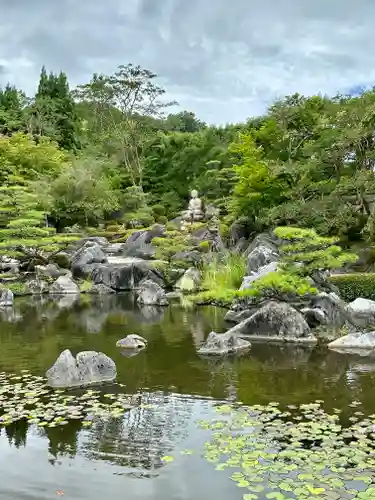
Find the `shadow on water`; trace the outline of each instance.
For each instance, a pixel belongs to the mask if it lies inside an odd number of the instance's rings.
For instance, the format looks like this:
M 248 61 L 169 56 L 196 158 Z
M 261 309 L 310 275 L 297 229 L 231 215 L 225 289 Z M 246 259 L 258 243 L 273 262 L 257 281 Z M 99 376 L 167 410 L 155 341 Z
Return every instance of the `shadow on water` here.
M 211 416 L 214 401 L 240 401 L 246 404 L 265 404 L 275 400 L 282 405 L 306 403 L 321 399 L 327 411 L 342 408 L 345 417 L 350 403 L 355 399 L 361 403 L 360 410 L 366 413 L 375 412 L 375 357 L 362 357 L 360 353 L 349 355 L 308 347 L 267 345 L 254 343 L 250 353 L 238 358 L 212 359 L 197 357 L 196 349 L 211 330 L 224 331 L 223 310 L 208 307 L 186 311 L 175 305 L 165 308 L 139 308 L 131 295 L 99 297 L 65 298 L 55 302 L 43 297 L 18 300 L 14 309 L 0 310 L 0 371 L 16 373 L 26 368 L 36 375 L 43 375 L 63 349 L 69 348 L 74 353 L 83 350 L 100 350 L 114 359 L 118 370 L 117 383 L 102 388 L 104 392 L 124 391 L 134 395 L 135 407 L 121 418 L 102 420 L 88 429 L 76 421 L 62 428 L 41 429 L 20 422 L 1 429 L 0 440 L 1 465 L 5 479 L 0 482 L 0 499 L 39 499 L 51 497 L 59 489 L 66 491 L 66 498 L 122 498 L 128 483 L 122 481 L 140 478 L 155 479 L 155 482 L 131 482 L 131 498 L 198 499 L 207 497 L 202 492 L 210 484 L 210 494 L 220 500 L 228 497 L 241 499 L 242 495 L 231 483 L 220 476 L 198 455 L 193 457 L 181 456 L 167 467 L 161 458 L 167 455 L 176 455 L 185 448 L 198 449 L 207 438 L 207 433 L 197 430 L 195 420 Z M 116 341 L 130 333 L 136 333 L 147 338 L 149 347 L 135 356 L 127 357 L 115 346 Z

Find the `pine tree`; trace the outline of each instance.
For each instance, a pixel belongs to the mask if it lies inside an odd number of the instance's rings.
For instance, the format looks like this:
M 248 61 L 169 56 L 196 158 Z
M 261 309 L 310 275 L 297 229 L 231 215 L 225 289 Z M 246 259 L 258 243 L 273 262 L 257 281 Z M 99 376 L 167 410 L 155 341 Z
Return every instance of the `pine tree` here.
M 9 135 L 14 132 L 19 131 L 24 129 L 25 124 L 24 109 L 26 100 L 25 95 L 16 88 L 8 83 L 3 90 L 0 88 L 0 134 Z
M 74 101 L 70 91 L 67 77 L 65 73 L 61 72 L 58 76 L 52 72 L 48 75 L 44 66 L 41 72 L 39 84 L 35 98 L 34 109 L 34 125 L 39 135 L 46 135 L 57 141 L 60 147 L 69 150 L 77 149 L 79 143 L 77 135 L 77 116 Z
M 48 227 L 46 212 L 40 209 L 38 196 L 32 190 L 29 184 L 19 178 L 10 178 L 0 188 L 0 254 L 16 258 L 26 265 L 39 262 L 44 263 L 48 262 L 49 258 L 65 248 L 69 243 L 80 238 L 74 235 L 57 235 L 55 228 Z

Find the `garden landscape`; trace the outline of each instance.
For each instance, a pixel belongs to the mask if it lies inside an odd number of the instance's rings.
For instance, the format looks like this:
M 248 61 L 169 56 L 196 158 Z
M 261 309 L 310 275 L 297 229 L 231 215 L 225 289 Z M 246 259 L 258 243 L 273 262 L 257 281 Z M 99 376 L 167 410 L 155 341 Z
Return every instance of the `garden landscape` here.
M 3 459 L 2 499 L 87 498 L 119 498 L 131 491 L 130 498 L 274 500 L 375 499 L 375 165 L 375 89 L 351 95 L 305 97 L 296 93 L 274 102 L 262 116 L 223 126 L 209 125 L 188 110 L 178 110 L 155 73 L 138 65 L 125 64 L 110 74 L 95 73 L 89 81 L 72 88 L 64 71 L 56 74 L 43 67 L 33 97 L 10 84 L 0 89 L 0 442 Z

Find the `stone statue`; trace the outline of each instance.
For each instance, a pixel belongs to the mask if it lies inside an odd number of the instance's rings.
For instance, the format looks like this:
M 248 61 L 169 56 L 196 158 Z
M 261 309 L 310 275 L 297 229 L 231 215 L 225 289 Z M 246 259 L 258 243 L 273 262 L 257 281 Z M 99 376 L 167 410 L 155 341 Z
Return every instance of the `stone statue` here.
M 204 216 L 202 200 L 198 197 L 198 193 L 196 190 L 192 190 L 191 194 L 191 198 L 189 202 L 188 209 L 185 213 L 183 217 L 184 220 L 192 222 L 204 220 Z

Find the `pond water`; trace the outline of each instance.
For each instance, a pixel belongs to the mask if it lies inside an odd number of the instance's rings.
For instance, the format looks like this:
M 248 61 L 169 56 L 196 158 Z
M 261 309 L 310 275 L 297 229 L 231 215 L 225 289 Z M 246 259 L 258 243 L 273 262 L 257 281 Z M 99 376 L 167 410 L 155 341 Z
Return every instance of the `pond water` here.
M 242 499 L 244 493 L 229 478 L 201 456 L 201 451 L 210 434 L 209 430 L 199 429 L 195 421 L 210 418 L 214 413 L 214 405 L 219 402 L 241 402 L 246 405 L 267 404 L 273 401 L 285 406 L 324 400 L 323 408 L 329 413 L 335 408 L 343 410 L 343 418 L 348 420 L 353 411 L 349 404 L 357 400 L 356 410 L 368 415 L 375 411 L 375 358 L 344 355 L 320 349 L 254 344 L 250 353 L 239 358 L 220 360 L 203 359 L 197 356 L 196 349 L 211 330 L 225 331 L 224 310 L 211 308 L 184 311 L 177 304 L 161 310 L 150 307 L 139 309 L 131 296 L 110 296 L 92 299 L 83 297 L 77 304 L 68 297 L 56 303 L 43 298 L 18 299 L 14 309 L 0 311 L 0 372 L 15 373 L 28 369 L 34 375 L 44 375 L 63 349 L 69 348 L 74 354 L 81 350 L 95 350 L 104 352 L 117 362 L 118 381 L 101 388 L 105 393 L 122 391 L 137 395 L 138 404 L 122 417 L 97 422 L 90 428 L 85 428 L 77 421 L 60 428 L 41 428 L 21 422 L 2 428 L 0 435 L 0 500 L 42 500 L 62 496 L 68 499 L 156 499 L 165 500 Z M 148 347 L 136 356 L 128 357 L 115 347 L 116 341 L 130 333 L 137 333 L 148 339 Z M 186 449 L 194 451 L 192 455 L 182 453 Z M 163 460 L 164 456 L 173 457 L 173 461 Z

